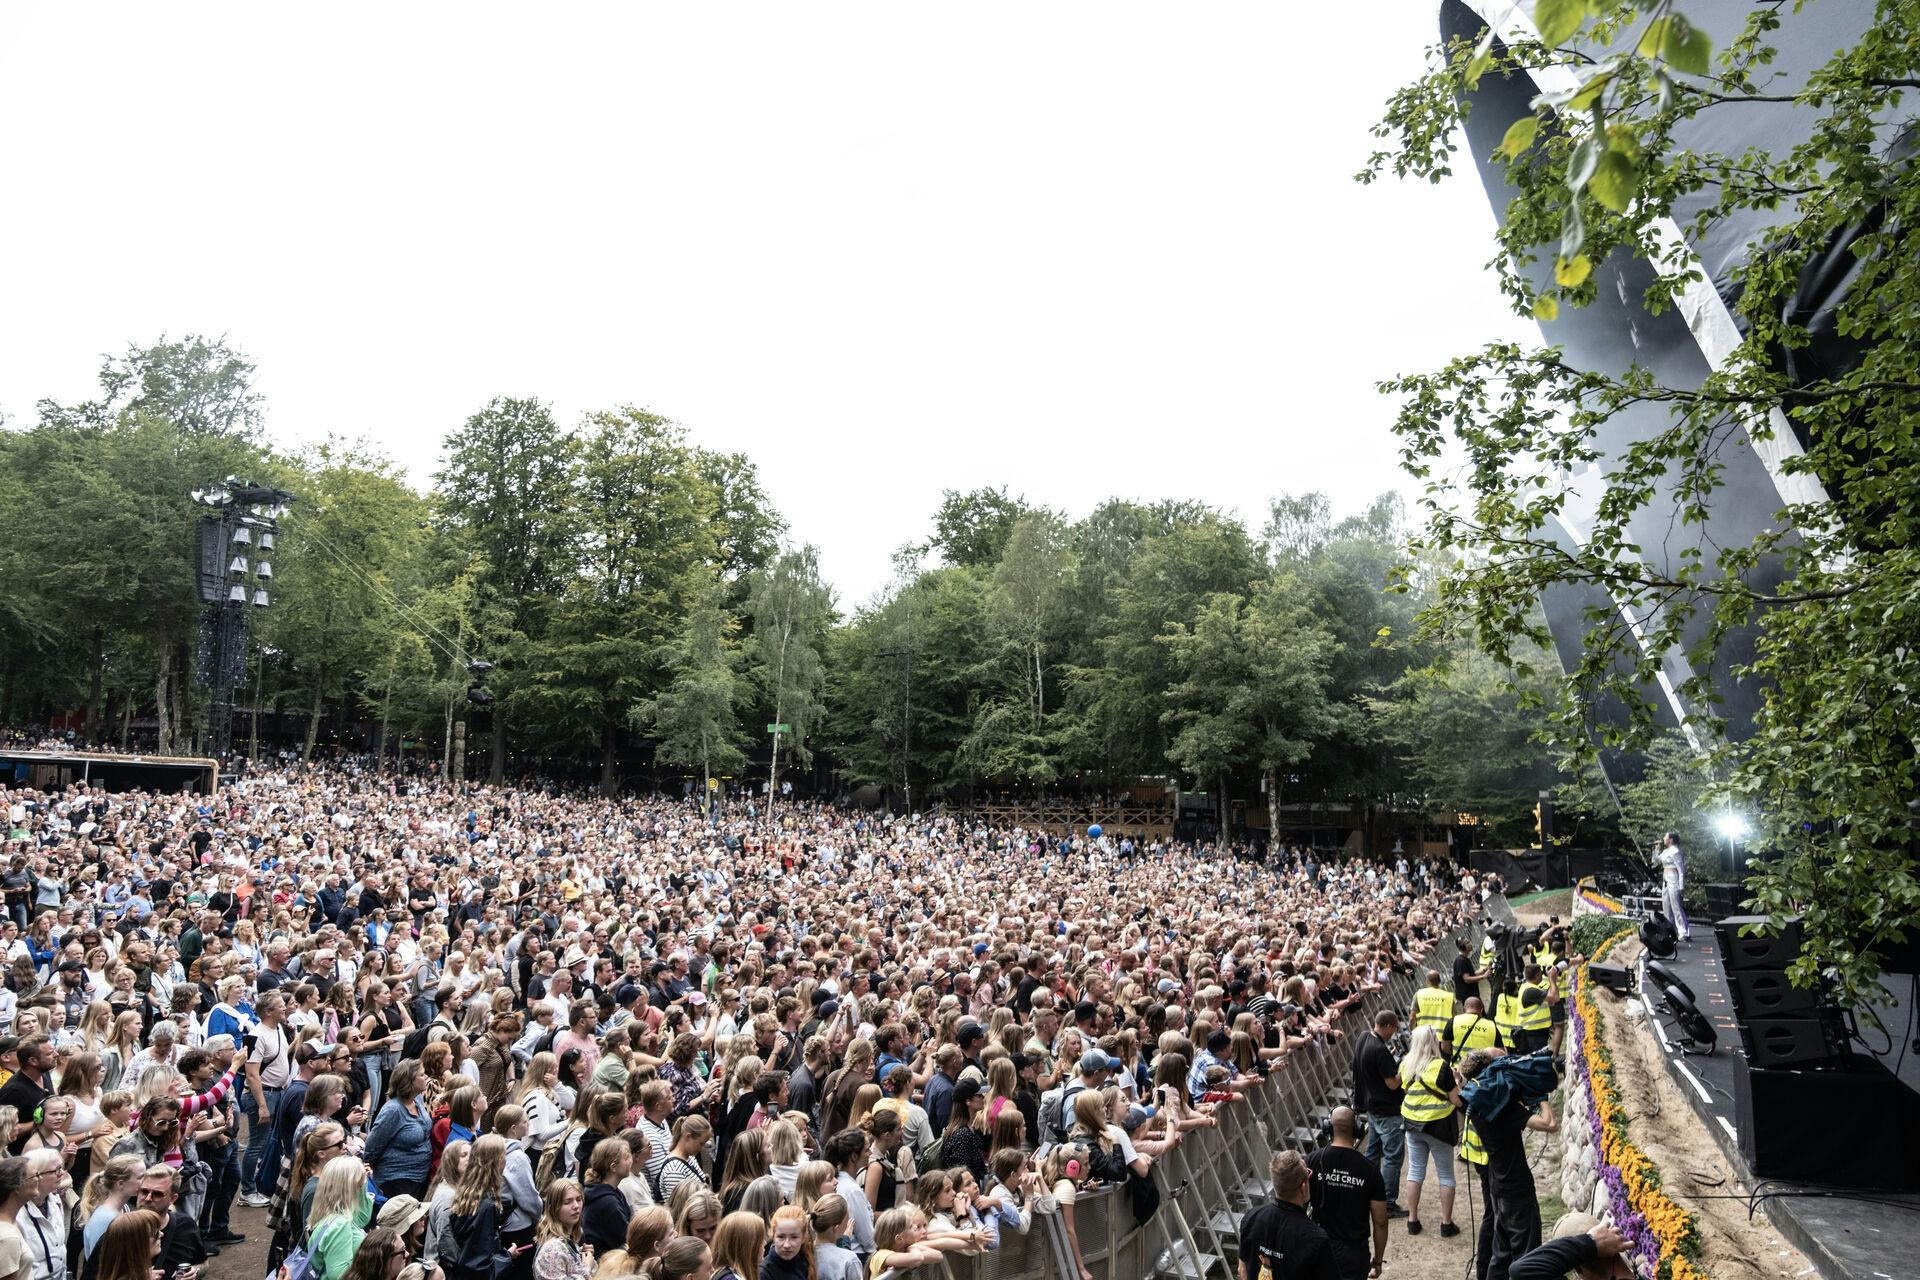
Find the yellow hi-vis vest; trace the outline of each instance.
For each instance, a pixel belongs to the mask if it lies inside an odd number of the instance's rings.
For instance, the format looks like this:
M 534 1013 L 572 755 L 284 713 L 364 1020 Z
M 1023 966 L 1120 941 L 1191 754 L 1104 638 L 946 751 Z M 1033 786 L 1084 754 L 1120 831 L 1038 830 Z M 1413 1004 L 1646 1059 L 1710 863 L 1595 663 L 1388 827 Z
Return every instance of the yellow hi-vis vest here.
M 1529 983 L 1520 986 L 1518 1021 L 1519 1029 L 1527 1031 L 1545 1031 L 1551 1028 L 1551 1012 L 1547 988 Z M 1524 1004 L 1525 995 L 1532 990 L 1540 993 L 1540 1002 L 1530 1007 Z
M 1550 971 L 1555 962 L 1555 956 L 1551 947 L 1547 945 L 1541 945 L 1534 954 L 1534 961 L 1541 969 L 1543 973 Z
M 1496 1013 L 1495 1017 L 1501 1044 L 1509 1048 L 1514 1047 L 1513 1032 L 1519 1028 L 1521 1015 L 1518 996 L 1502 993 L 1496 997 Z
M 1407 1082 L 1401 1112 L 1402 1118 L 1410 1122 L 1423 1123 L 1443 1119 L 1455 1109 L 1449 1095 L 1439 1087 L 1438 1078 L 1441 1071 L 1447 1064 L 1442 1059 L 1437 1059 L 1425 1066 L 1416 1078 Z
M 1456 1015 L 1452 1020 L 1448 1038 L 1456 1056 L 1475 1049 L 1492 1047 L 1498 1039 L 1498 1030 L 1494 1021 L 1483 1014 L 1467 1012 Z
M 1415 1027 L 1425 1026 L 1432 1027 L 1437 1033 L 1446 1027 L 1453 1014 L 1453 997 L 1450 992 L 1434 987 L 1423 987 L 1413 996 L 1413 1014 L 1412 1021 Z
M 1463 1108 L 1462 1142 L 1458 1145 L 1460 1153 L 1465 1160 L 1476 1165 L 1485 1166 L 1488 1161 L 1488 1154 L 1480 1140 L 1470 1116 L 1466 1115 Z
M 1480 970 L 1485 971 L 1491 968 L 1497 957 L 1497 950 L 1492 937 L 1484 937 L 1480 951 Z

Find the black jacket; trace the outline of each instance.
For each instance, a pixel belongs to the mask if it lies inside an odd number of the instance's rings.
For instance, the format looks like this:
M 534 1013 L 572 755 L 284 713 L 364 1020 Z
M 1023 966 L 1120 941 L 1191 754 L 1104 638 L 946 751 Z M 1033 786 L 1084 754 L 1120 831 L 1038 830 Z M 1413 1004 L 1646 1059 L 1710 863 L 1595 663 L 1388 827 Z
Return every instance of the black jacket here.
M 612 1249 L 624 1249 L 631 1212 L 630 1204 L 616 1185 L 596 1183 L 586 1186 L 581 1226 L 582 1243 L 591 1246 L 601 1255 Z

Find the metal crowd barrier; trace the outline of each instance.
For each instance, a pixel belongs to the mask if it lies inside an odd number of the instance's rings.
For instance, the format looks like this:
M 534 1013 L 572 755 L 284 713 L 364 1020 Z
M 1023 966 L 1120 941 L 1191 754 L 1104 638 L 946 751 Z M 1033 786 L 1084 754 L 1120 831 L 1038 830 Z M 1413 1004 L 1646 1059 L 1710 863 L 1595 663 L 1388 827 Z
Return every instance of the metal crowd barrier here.
M 1192 1130 L 1154 1165 L 1153 1176 L 1161 1195 L 1161 1206 L 1147 1222 L 1136 1226 L 1124 1187 L 1083 1188 L 1073 1208 L 1082 1261 L 1098 1280 L 1138 1280 L 1153 1275 L 1194 1280 L 1236 1276 L 1237 1232 L 1240 1216 L 1270 1196 L 1268 1169 L 1273 1152 L 1288 1148 L 1308 1152 L 1318 1146 L 1320 1129 L 1334 1107 L 1349 1101 L 1354 1036 L 1371 1027 L 1374 1014 L 1384 1006 L 1406 1011 L 1425 967 L 1450 965 L 1456 939 L 1475 928 L 1467 924 L 1441 939 L 1410 975 L 1396 975 L 1381 991 L 1370 993 L 1336 1022 L 1343 1038 L 1298 1047 L 1244 1100 L 1218 1108 L 1219 1127 Z M 1035 1214 L 1028 1235 L 1002 1230 L 999 1248 L 971 1258 L 949 1255 L 943 1267 L 949 1280 L 1078 1280 L 1064 1221 L 1059 1213 Z

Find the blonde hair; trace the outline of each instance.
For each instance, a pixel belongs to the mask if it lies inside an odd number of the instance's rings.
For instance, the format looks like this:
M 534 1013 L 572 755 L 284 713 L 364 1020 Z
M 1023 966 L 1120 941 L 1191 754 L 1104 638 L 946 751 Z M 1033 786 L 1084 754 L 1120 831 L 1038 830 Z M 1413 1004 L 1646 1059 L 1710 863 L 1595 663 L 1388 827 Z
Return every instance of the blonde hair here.
M 308 1221 L 316 1224 L 326 1217 L 337 1215 L 351 1217 L 356 1210 L 361 1196 L 365 1195 L 366 1167 L 358 1157 L 343 1155 L 330 1159 L 321 1171 Z
M 556 1178 L 549 1185 L 543 1195 L 543 1211 L 537 1226 L 536 1240 L 540 1242 L 558 1239 L 577 1244 L 580 1237 L 580 1222 L 578 1217 L 570 1227 L 563 1224 L 558 1217 L 558 1211 L 568 1194 L 581 1196 L 584 1205 L 584 1190 L 580 1183 L 570 1178 Z
M 816 1159 L 801 1166 L 796 1176 L 792 1203 L 801 1208 L 810 1210 L 829 1194 L 829 1189 L 836 1185 L 837 1173 L 835 1166 L 830 1162 Z
M 715 1265 L 729 1267 L 740 1277 L 757 1276 L 767 1242 L 767 1223 L 757 1214 L 746 1211 L 737 1211 L 722 1218 L 712 1242 Z
M 874 1225 L 875 1252 L 894 1249 L 904 1235 L 926 1224 L 926 1217 L 919 1208 L 911 1204 L 895 1206 L 879 1215 Z
M 506 1140 L 496 1134 L 487 1134 L 473 1141 L 466 1168 L 462 1172 L 455 1187 L 449 1209 L 450 1214 L 461 1216 L 474 1213 L 484 1199 L 499 1199 L 503 1190 L 506 1153 Z

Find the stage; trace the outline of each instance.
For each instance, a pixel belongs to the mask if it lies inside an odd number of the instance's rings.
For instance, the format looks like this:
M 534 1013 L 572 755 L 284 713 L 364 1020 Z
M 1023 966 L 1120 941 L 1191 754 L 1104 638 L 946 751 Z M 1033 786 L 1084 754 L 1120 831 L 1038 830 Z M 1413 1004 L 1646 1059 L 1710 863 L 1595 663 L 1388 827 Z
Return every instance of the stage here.
M 1691 941 L 1681 942 L 1676 957 L 1662 962 L 1689 987 L 1718 1036 L 1711 1054 L 1683 1050 L 1683 1037 L 1673 1016 L 1656 1012 L 1649 1020 L 1665 1051 L 1667 1067 L 1729 1161 L 1746 1175 L 1748 1186 L 1762 1195 L 1768 1217 L 1831 1280 L 1893 1280 L 1920 1274 L 1920 1194 L 1890 1194 L 1872 1190 L 1754 1178 L 1739 1148 L 1736 1059 L 1742 1055 L 1741 1038 L 1713 927 L 1696 924 Z M 1898 997 L 1879 1013 L 1888 1031 L 1863 1028 L 1867 1044 L 1853 1043 L 1853 1053 L 1876 1057 L 1911 1089 L 1920 1090 L 1920 1055 L 1902 1042 L 1920 1028 L 1920 1023 L 1911 1024 L 1912 978 L 1896 974 L 1885 981 Z M 1873 1151 L 1870 1145 L 1859 1151 L 1861 1158 L 1891 1160 L 1910 1170 L 1920 1158 L 1920 1150 Z M 1659 990 L 1646 976 L 1644 956 L 1637 968 L 1642 998 L 1650 1010 L 1658 1010 Z

